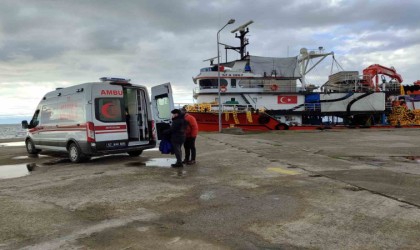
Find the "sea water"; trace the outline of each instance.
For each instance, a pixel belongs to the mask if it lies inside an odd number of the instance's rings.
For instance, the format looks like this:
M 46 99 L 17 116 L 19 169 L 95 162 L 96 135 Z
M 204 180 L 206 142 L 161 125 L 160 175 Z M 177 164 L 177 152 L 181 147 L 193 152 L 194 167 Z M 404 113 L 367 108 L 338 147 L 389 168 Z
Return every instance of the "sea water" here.
M 7 139 L 20 138 L 24 138 L 26 134 L 26 130 L 24 129 L 22 129 L 21 124 L 0 124 L 0 139 Z

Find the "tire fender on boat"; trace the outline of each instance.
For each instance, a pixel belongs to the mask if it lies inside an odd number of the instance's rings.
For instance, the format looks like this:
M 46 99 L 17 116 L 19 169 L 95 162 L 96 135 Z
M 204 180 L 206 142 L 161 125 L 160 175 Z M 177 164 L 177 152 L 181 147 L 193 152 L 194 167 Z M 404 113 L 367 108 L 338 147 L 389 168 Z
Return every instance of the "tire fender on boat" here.
M 280 123 L 275 126 L 275 130 L 288 130 L 289 128 L 290 127 L 286 124 L 284 123 Z
M 260 124 L 265 124 L 269 123 L 270 119 L 271 118 L 265 115 L 260 115 L 258 118 L 259 125 Z
M 278 89 L 278 85 L 274 84 L 272 85 L 271 85 L 270 89 L 273 91 L 277 91 Z

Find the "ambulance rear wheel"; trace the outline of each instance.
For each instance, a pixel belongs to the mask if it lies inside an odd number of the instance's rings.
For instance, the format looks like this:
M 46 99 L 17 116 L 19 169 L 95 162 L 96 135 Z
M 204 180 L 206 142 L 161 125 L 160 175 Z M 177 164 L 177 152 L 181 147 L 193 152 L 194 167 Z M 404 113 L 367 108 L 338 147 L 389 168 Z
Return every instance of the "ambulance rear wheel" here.
M 32 140 L 31 139 L 27 139 L 25 143 L 27 152 L 30 154 L 37 154 L 38 152 L 38 150 L 36 149 L 34 144 Z
M 143 151 L 142 150 L 139 150 L 135 151 L 131 151 L 127 152 L 130 157 L 137 157 L 141 155 Z
M 86 158 L 84 158 L 80 149 L 75 143 L 71 143 L 68 148 L 68 152 L 70 161 L 74 163 L 78 163 L 83 161 Z

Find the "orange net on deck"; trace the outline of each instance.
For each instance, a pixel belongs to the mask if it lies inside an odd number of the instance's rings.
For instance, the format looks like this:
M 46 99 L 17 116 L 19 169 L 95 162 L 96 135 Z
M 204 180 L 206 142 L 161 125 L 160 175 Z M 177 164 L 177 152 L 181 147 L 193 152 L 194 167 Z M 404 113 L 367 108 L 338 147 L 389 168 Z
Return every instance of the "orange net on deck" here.
M 420 110 L 410 110 L 403 106 L 396 106 L 392 108 L 392 112 L 388 116 L 389 123 L 394 126 L 398 126 L 398 125 L 402 126 L 409 125 L 420 125 Z

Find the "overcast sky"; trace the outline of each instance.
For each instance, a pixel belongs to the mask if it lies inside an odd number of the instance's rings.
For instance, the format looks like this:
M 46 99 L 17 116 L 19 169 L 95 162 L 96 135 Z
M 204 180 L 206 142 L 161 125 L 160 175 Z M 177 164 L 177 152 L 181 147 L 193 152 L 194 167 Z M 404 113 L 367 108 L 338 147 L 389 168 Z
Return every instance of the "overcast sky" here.
M 85 82 L 97 81 L 101 76 L 122 76 L 132 79 L 133 83 L 149 86 L 171 81 L 175 94 L 175 102 L 192 102 L 192 90 L 195 86 L 191 78 L 199 73 L 199 69 L 209 64 L 202 61 L 217 55 L 216 32 L 231 18 L 237 19 L 235 23 L 225 28 L 221 33 L 221 42 L 238 46 L 238 41 L 229 31 L 250 20 L 255 21 L 250 27 L 248 51 L 251 55 L 281 57 L 297 55 L 302 47 L 313 49 L 323 46 L 326 51 L 334 51 L 336 58 L 345 70 L 356 70 L 360 72 L 370 64 L 381 64 L 388 67 L 393 66 L 403 76 L 404 84 L 411 84 L 420 78 L 419 54 L 420 50 L 420 0 L 356 0 L 352 1 L 328 0 L 285 1 L 281 0 L 116 0 L 34 0 L 30 1 L 12 0 L 0 0 L 0 98 L 3 104 L 0 108 L 0 123 L 7 123 L 30 117 L 39 101 L 45 93 L 59 87 L 64 87 Z M 327 80 L 331 65 L 331 59 L 313 72 L 313 83 L 320 85 Z M 227 59 L 238 59 L 237 55 L 230 52 Z

